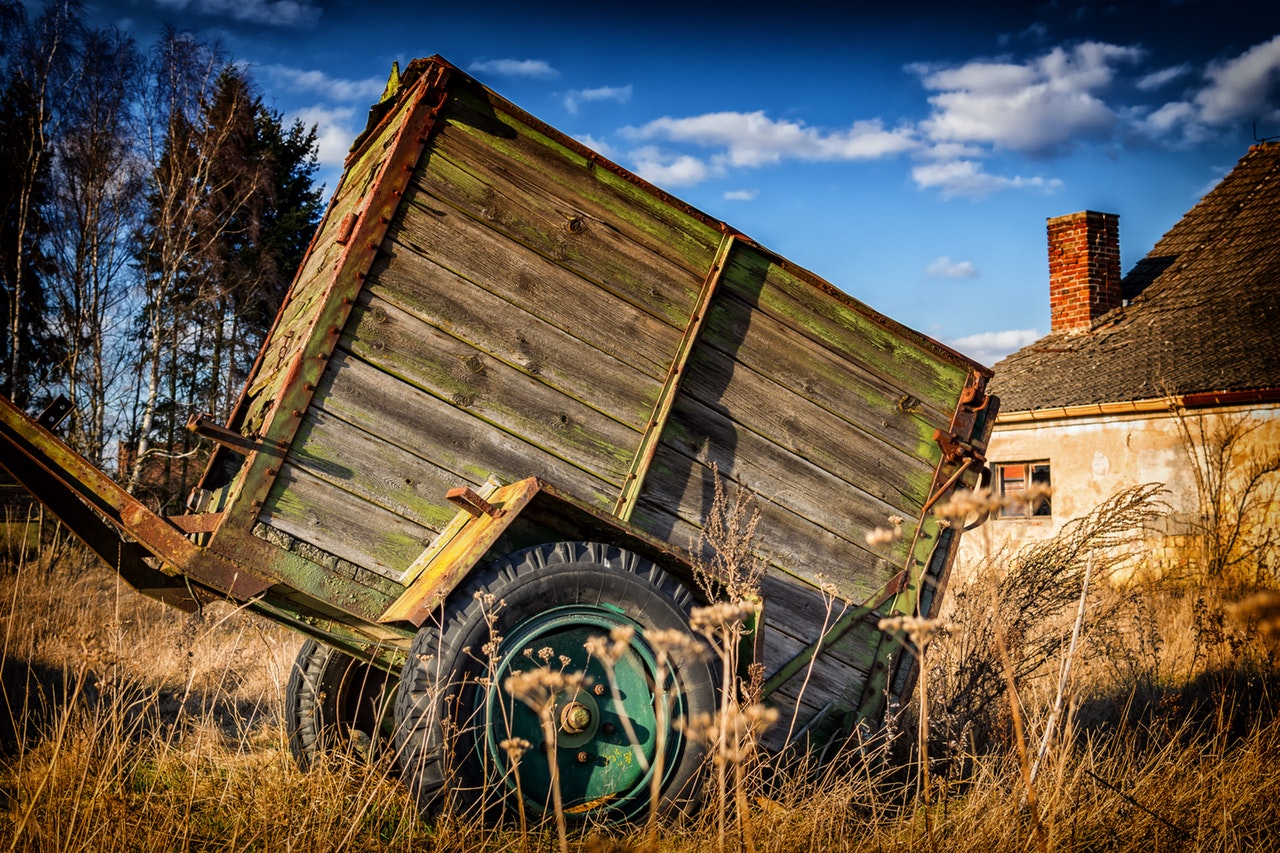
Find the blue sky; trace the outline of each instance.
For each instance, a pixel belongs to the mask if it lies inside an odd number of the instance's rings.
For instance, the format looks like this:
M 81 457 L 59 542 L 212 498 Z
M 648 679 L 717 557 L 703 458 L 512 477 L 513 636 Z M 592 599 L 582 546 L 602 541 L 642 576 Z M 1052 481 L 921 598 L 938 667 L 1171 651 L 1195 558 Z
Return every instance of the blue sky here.
M 1119 214 L 1122 262 L 1125 272 L 1244 155 L 1255 137 L 1280 137 L 1280 4 L 1271 1 L 945 3 L 879 4 L 875 11 L 799 2 L 708 4 L 652 2 L 631 5 L 508 3 L 334 3 L 315 0 L 113 0 L 90 5 L 94 25 L 119 25 L 147 44 L 166 22 L 220 39 L 238 61 L 249 63 L 269 105 L 319 127 L 323 178 L 332 190 L 344 155 L 395 62 L 438 53 L 525 109 L 884 313 L 988 363 L 1048 332 L 1046 218 L 1087 209 Z

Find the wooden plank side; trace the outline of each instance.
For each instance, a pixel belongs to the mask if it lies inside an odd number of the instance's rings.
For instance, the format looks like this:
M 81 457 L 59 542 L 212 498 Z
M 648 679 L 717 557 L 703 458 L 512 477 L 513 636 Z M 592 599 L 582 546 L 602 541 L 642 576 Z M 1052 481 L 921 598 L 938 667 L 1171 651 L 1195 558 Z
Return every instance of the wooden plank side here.
M 832 655 L 819 656 L 796 673 L 781 689 L 799 696 L 802 690 L 822 703 L 834 699 L 842 709 L 851 708 L 860 695 L 867 678 L 866 670 L 854 667 Z M 779 667 L 791 661 L 804 650 L 807 644 L 776 630 L 770 620 L 766 625 L 763 637 L 763 661 L 766 667 L 766 679 L 772 676 Z
M 933 440 L 934 430 L 948 428 L 954 411 L 954 396 L 948 408 L 938 408 L 905 392 L 902 388 L 867 369 L 864 364 L 852 361 L 788 327 L 743 298 L 746 292 L 739 267 L 730 265 L 725 276 L 737 279 L 739 286 L 724 289 L 713 303 L 700 341 L 732 357 L 734 361 L 770 378 L 813 403 L 847 421 L 849 426 L 895 449 L 919 459 L 936 460 L 938 450 Z
M 891 551 L 885 556 L 869 551 L 865 541 L 860 544 L 835 534 L 762 495 L 755 505 L 760 509 L 761 553 L 768 563 L 782 571 L 815 585 L 824 580 L 834 585 L 842 596 L 854 601 L 865 600 L 882 587 L 898 570 Z M 632 520 L 647 531 L 683 547 L 691 546 L 710 509 L 713 496 L 712 470 L 701 462 L 660 445 Z M 732 500 L 740 487 L 722 477 L 725 494 Z
M 281 468 L 259 518 L 263 523 L 363 568 L 397 578 L 430 543 L 433 531 L 386 510 L 311 474 L 287 461 Z
M 365 431 L 314 405 L 306 415 L 287 457 L 289 462 L 337 489 L 345 490 L 372 504 L 436 532 L 443 528 L 456 514 L 456 509 L 443 498 L 449 490 L 461 484 L 458 477 L 412 451 L 388 441 L 380 435 Z
M 475 429 L 498 429 L 570 462 L 600 478 L 620 485 L 640 436 L 634 430 L 547 385 L 538 378 L 522 372 L 425 323 L 369 293 L 361 294 L 340 345 L 382 371 L 470 412 L 476 418 Z
M 734 362 L 716 349 L 697 347 L 692 358 L 668 430 L 674 446 L 686 447 L 705 436 L 703 442 L 723 473 L 769 497 L 807 500 L 827 509 L 822 515 L 836 520 L 830 529 L 848 531 L 856 525 L 859 537 L 894 514 L 915 520 L 926 498 L 937 460 L 909 456 L 868 433 L 852 428 L 848 422 L 767 377 Z M 940 455 L 936 444 L 930 443 L 935 457 Z
M 424 194 L 410 192 L 403 205 L 405 214 L 397 220 L 387 260 L 375 266 L 374 275 L 388 287 L 417 295 L 419 299 L 447 300 L 448 316 L 478 311 L 465 303 L 473 296 L 506 312 L 495 300 L 506 302 L 583 341 L 618 360 L 633 365 L 647 375 L 662 379 L 680 339 L 681 331 L 520 244 L 507 241 L 501 234 Z M 422 285 L 413 285 L 415 276 L 441 280 L 437 267 L 465 287 L 456 293 L 440 286 L 428 294 Z
M 517 251 L 505 258 L 506 277 L 494 271 L 495 286 L 506 290 L 519 301 L 510 301 L 438 264 L 398 241 L 383 245 L 387 255 L 376 264 L 365 289 L 428 324 L 525 373 L 534 376 L 583 403 L 640 431 L 644 426 L 661 386 L 661 360 L 675 348 L 674 331 L 662 325 L 659 334 L 648 334 L 661 324 L 613 300 L 592 300 L 600 292 L 578 279 L 576 295 L 569 280 L 561 291 L 547 293 L 549 277 L 521 266 Z M 476 247 L 475 235 L 461 233 L 451 238 L 458 243 Z
M 501 184 L 523 188 L 537 188 L 537 192 L 559 200 L 562 208 L 607 224 L 607 228 L 665 261 L 674 261 L 700 281 L 716 252 L 723 226 L 704 215 L 695 215 L 691 209 L 632 176 L 626 176 L 608 167 L 598 155 L 588 157 L 565 138 L 482 87 L 453 86 L 444 113 L 440 149 L 459 152 L 451 158 L 481 173 L 502 174 Z M 689 297 L 697 296 L 695 286 Z
M 701 281 L 698 273 L 691 272 L 667 258 L 629 239 L 614 226 L 622 214 L 605 212 L 605 219 L 581 212 L 579 199 L 548 196 L 548 190 L 538 186 L 519 186 L 508 170 L 494 174 L 473 174 L 474 162 L 454 161 L 447 156 L 449 139 L 446 134 L 434 148 L 427 169 L 414 176 L 418 189 L 500 233 L 505 239 L 526 248 L 611 292 L 616 297 L 648 312 L 672 326 L 684 327 Z
M 921 335 L 874 312 L 851 297 L 837 297 L 818 279 L 806 280 L 781 265 L 768 252 L 735 252 L 735 267 L 749 272 L 726 279 L 727 289 L 794 331 L 847 360 L 863 367 L 902 394 L 907 394 L 940 412 L 954 412 L 958 395 L 971 369 L 959 356 L 950 356 L 932 348 Z
M 804 527 L 824 530 L 858 548 L 864 548 L 866 532 L 886 525 L 888 516 L 905 514 L 904 504 L 893 491 L 887 495 L 893 503 L 866 492 L 743 425 L 685 395 L 678 400 L 661 442 L 667 451 L 696 458 L 700 464 L 715 464 L 721 477 L 747 488 L 759 497 L 759 502 L 783 508 L 803 520 L 789 528 L 789 535 L 803 536 Z M 671 486 L 648 481 L 643 494 L 654 495 L 673 491 Z M 690 520 L 698 519 L 701 507 L 681 505 L 676 511 Z M 914 529 L 914 516 L 903 516 L 908 522 Z M 768 538 L 780 538 L 781 531 Z
M 454 485 L 480 486 L 490 474 L 508 483 L 530 476 L 538 476 L 599 507 L 611 507 L 618 488 L 565 460 L 480 420 L 472 412 L 408 384 L 339 348 L 314 396 L 313 407 L 337 416 L 359 428 L 426 459 L 458 478 Z M 441 494 L 440 507 L 449 506 Z

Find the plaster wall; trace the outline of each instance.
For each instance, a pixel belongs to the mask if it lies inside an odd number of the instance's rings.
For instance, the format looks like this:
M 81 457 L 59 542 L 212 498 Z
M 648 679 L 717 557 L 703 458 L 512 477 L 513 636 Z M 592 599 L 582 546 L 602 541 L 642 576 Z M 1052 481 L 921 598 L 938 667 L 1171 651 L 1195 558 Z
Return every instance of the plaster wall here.
M 1086 514 L 1120 490 L 1140 484 L 1159 483 L 1168 491 L 1163 497 L 1172 509 L 1164 524 L 1167 534 L 1185 533 L 1198 514 L 1199 500 L 1194 469 L 1189 455 L 1185 433 L 1173 411 L 1167 410 L 1118 415 L 1089 415 L 997 424 L 986 455 L 990 464 L 1049 461 L 1051 476 L 1051 516 L 1028 518 L 992 518 L 981 527 L 964 535 L 956 566 L 962 576 L 978 567 L 1013 553 L 1024 544 L 1053 537 L 1067 521 Z M 1257 451 L 1275 453 L 1280 446 L 1280 404 L 1249 408 L 1198 409 L 1182 412 L 1192 435 L 1198 434 L 1202 418 L 1208 434 L 1222 420 L 1248 416 L 1261 422 L 1250 438 Z

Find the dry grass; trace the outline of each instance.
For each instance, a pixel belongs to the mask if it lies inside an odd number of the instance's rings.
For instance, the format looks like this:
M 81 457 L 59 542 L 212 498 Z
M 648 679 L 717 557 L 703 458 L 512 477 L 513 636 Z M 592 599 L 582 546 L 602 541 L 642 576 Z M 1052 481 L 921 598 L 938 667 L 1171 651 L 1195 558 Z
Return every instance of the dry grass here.
M 1064 642 L 1044 646 L 1048 636 L 1070 636 L 1082 587 L 1072 569 L 1049 561 L 1038 570 L 1058 572 L 1049 606 L 1033 620 L 982 621 L 982 607 L 952 613 L 950 630 L 931 645 L 929 726 L 921 726 L 916 706 L 896 709 L 884 730 L 857 742 L 825 766 L 783 765 L 743 753 L 741 736 L 721 764 L 734 772 L 711 773 L 710 807 L 696 819 L 650 827 L 596 828 L 567 838 L 569 850 L 610 851 L 1009 850 L 1252 850 L 1265 848 L 1280 817 L 1280 677 L 1268 602 L 1241 605 L 1211 588 L 1093 586 L 1068 687 L 1059 691 Z M 5 707 L 0 707 L 0 842 L 7 851 L 113 851 L 558 850 L 563 843 L 553 822 L 523 830 L 452 819 L 423 823 L 391 766 L 342 760 L 304 775 L 293 766 L 281 720 L 282 688 L 301 640 L 287 632 L 225 606 L 191 617 L 141 598 L 73 549 L 60 548 L 36 562 L 11 561 L 1 574 Z M 964 707 L 958 661 L 996 639 L 1017 661 L 1012 682 L 998 670 L 983 685 L 981 707 Z M 1023 748 L 1034 754 L 1058 698 L 1061 711 L 1030 791 L 1013 721 L 1021 721 Z M 920 752 L 928 756 L 927 795 L 921 789 Z

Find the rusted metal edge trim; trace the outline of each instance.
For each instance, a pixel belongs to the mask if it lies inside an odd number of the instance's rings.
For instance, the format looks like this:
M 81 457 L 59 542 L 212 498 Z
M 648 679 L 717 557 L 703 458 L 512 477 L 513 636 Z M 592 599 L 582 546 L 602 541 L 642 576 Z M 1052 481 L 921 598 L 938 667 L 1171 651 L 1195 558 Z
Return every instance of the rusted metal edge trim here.
M 338 341 L 360 290 L 447 98 L 448 68 L 440 67 L 438 74 L 421 77 L 406 109 L 408 113 L 373 184 L 374 188 L 336 264 L 305 344 L 296 353 L 280 388 L 279 396 L 259 434 L 263 444 L 286 448 L 297 432 L 323 370 Z M 239 492 L 228 509 L 228 522 L 220 532 L 247 531 L 256 518 L 282 466 L 281 462 L 262 453 L 252 453 L 246 463 Z
M 829 647 L 840 640 L 864 618 L 879 608 L 900 591 L 905 574 L 901 572 L 865 602 L 843 613 L 820 638 L 804 648 L 766 680 L 762 689 L 762 695 L 768 697 L 801 672 L 815 658 L 822 648 Z
M 5 465 L 17 467 L 25 459 L 28 465 L 25 475 L 43 496 L 42 502 L 61 518 L 65 512 L 68 525 L 83 523 L 87 526 L 82 540 L 132 584 L 131 576 L 149 582 L 160 580 L 141 570 L 148 567 L 138 559 L 127 566 L 110 556 L 106 536 L 112 526 L 152 556 L 198 584 L 242 601 L 259 594 L 274 584 L 271 580 L 205 552 L 187 539 L 181 529 L 165 518 L 154 513 L 94 465 L 5 399 L 0 397 L 0 439 L 11 447 L 14 461 Z M 99 515 L 86 515 L 73 503 L 82 500 Z M 106 519 L 96 524 L 91 518 Z
M 734 233 L 723 235 L 712 264 L 707 274 L 667 374 L 628 471 L 614 509 L 614 515 L 627 521 L 633 512 L 650 465 L 671 412 L 691 353 L 705 323 L 711 300 L 723 276 L 731 250 L 737 238 Z

